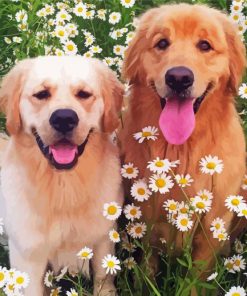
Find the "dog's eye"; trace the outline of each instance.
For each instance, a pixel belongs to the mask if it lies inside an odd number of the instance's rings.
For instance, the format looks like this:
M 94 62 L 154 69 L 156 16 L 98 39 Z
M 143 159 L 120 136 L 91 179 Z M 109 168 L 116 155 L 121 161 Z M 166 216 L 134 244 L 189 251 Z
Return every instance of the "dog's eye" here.
M 47 99 L 51 96 L 51 94 L 49 90 L 43 90 L 38 92 L 34 94 L 33 95 L 33 96 L 40 100 Z
M 201 40 L 197 45 L 198 48 L 202 51 L 211 51 L 209 50 L 213 49 L 209 42 L 205 40 Z
M 79 99 L 86 99 L 92 96 L 92 94 L 88 92 L 81 90 L 77 92 L 76 95 Z
M 156 45 L 157 48 L 161 50 L 165 50 L 170 44 L 168 40 L 166 39 L 161 39 Z

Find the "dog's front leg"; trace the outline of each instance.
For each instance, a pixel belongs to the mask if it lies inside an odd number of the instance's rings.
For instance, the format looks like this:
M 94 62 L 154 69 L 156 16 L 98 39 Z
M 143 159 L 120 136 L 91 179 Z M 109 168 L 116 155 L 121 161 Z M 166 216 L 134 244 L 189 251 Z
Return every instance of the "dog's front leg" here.
M 115 253 L 114 246 L 112 242 L 110 241 L 108 236 L 106 236 L 102 238 L 102 239 L 94 248 L 94 255 L 92 265 L 93 265 L 94 283 L 94 296 L 113 296 L 117 295 L 116 293 L 116 289 L 114 285 L 114 276 L 113 276 L 109 274 L 106 275 L 106 271 L 102 266 L 102 259 L 108 254 L 114 255 Z
M 20 271 L 28 274 L 30 278 L 30 282 L 24 293 L 25 296 L 44 296 L 44 289 L 43 278 L 44 274 L 47 264 L 47 256 L 45 252 L 44 253 L 44 248 L 37 249 L 33 253 L 31 249 L 27 251 L 29 252 L 24 254 L 17 249 L 14 243 L 10 239 L 9 244 L 9 248 L 10 260 L 11 268 L 15 268 Z

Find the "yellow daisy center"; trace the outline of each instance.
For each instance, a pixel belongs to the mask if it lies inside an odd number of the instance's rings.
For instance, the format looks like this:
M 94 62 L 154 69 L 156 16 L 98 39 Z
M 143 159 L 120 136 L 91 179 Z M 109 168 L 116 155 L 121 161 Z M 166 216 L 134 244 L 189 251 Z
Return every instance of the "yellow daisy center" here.
M 132 174 L 134 170 L 132 170 L 134 169 L 130 167 L 126 169 L 126 173 L 128 174 Z
M 185 185 L 188 183 L 187 179 L 185 178 L 181 178 L 179 182 L 180 184 Z
M 78 9 L 78 12 L 83 12 L 83 8 L 82 7 L 78 7 L 77 11 Z
M 70 51 L 73 51 L 74 47 L 72 44 L 68 44 L 70 45 L 67 45 L 67 49 Z
M 125 3 L 129 4 L 131 1 L 132 0 L 125 0 Z
M 237 206 L 239 205 L 240 201 L 238 199 L 234 199 L 231 201 L 232 205 Z
M 176 210 L 177 207 L 176 204 L 170 204 L 169 207 L 170 210 Z
M 114 15 L 111 17 L 115 20 L 118 18 L 116 17 L 118 16 Z
M 229 270 L 231 270 L 233 267 L 233 263 L 229 262 L 226 264 L 226 268 Z
M 155 165 L 155 166 L 159 167 L 163 167 L 164 165 L 163 161 L 160 160 L 156 162 Z
M 206 194 L 202 194 L 200 197 L 205 200 L 208 200 L 208 196 Z
M 238 15 L 234 15 L 233 18 L 234 20 L 238 20 L 239 18 L 239 16 Z
M 64 15 L 63 13 L 61 16 L 62 19 L 65 19 L 66 17 L 65 13 Z
M 118 47 L 114 50 L 116 50 L 116 52 L 120 52 L 120 47 Z
M 14 284 L 10 284 L 9 283 L 8 288 L 10 291 L 14 291 L 15 287 Z
M 209 169 L 215 169 L 216 165 L 216 164 L 212 162 L 208 162 L 210 163 L 207 163 L 206 167 Z
M 236 292 L 235 292 L 231 295 L 234 296 L 241 296 L 240 293 Z
M 112 215 L 116 214 L 117 210 L 118 209 L 114 206 L 109 206 L 108 209 L 108 214 L 110 215 Z
M 247 185 L 247 179 L 245 179 L 244 182 L 245 185 Z M 247 92 L 247 87 L 246 89 L 246 94 Z
M 134 208 L 130 210 L 130 214 L 133 216 L 135 216 L 137 214 L 137 210 Z
M 147 132 L 142 132 L 142 136 L 144 137 L 148 137 L 152 135 L 151 132 L 145 131 Z
M 140 195 L 144 195 L 145 194 L 145 190 L 142 188 L 138 188 L 137 193 Z
M 234 10 L 237 11 L 239 10 L 239 6 L 234 6 Z
M 89 256 L 89 252 L 85 251 L 81 253 L 81 257 L 88 257 Z
M 142 229 L 139 225 L 137 228 L 136 226 L 135 232 L 138 234 L 142 233 Z
M 109 268 L 113 268 L 115 265 L 116 264 L 112 261 L 108 261 L 107 264 Z
M 187 226 L 188 224 L 188 220 L 184 218 L 183 220 L 182 218 L 180 222 L 182 226 Z
M 119 234 L 116 232 L 113 233 L 113 238 L 116 239 L 120 238 L 119 237 Z
M 202 202 L 197 202 L 196 205 L 196 207 L 200 209 L 204 209 L 205 208 L 205 204 Z
M 244 216 L 246 216 L 247 214 L 247 210 L 245 209 L 244 209 L 241 211 Z
M 244 93 L 247 94 L 247 88 L 245 88 Z
M 236 266 L 240 266 L 240 262 L 241 263 L 239 259 L 236 259 L 234 263 Z
M 184 207 L 185 208 L 181 208 L 180 211 L 181 213 L 186 214 L 188 211 L 188 209 Z
M 218 222 L 216 225 L 215 223 L 215 228 L 218 229 L 220 229 L 220 224 Z
M 164 179 L 157 179 L 155 182 L 155 183 L 158 188 L 162 188 L 166 186 L 166 183 Z
M 3 272 L 0 272 L 0 282 L 4 280 L 5 276 Z
M 218 235 L 219 240 L 220 239 L 224 239 L 225 237 L 225 235 L 221 233 L 219 234 Z
M 63 32 L 62 30 L 58 32 L 58 35 L 63 37 L 64 35 L 64 30 Z

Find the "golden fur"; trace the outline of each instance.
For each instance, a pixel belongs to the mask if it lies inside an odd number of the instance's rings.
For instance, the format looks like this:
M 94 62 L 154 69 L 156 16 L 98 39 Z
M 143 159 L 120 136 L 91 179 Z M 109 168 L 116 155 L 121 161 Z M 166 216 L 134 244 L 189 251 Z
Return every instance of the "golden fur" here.
M 101 288 L 100 295 L 116 295 L 112 277 L 107 277 L 106 282 L 100 289 L 105 273 L 101 265 L 102 258 L 107 254 L 114 254 L 114 247 L 109 238 L 108 233 L 114 226 L 114 221 L 110 221 L 103 217 L 103 203 L 115 201 L 121 205 L 123 196 L 121 186 L 120 166 L 117 147 L 112 142 L 109 135 L 118 125 L 118 113 L 121 107 L 123 88 L 113 73 L 105 66 L 97 60 L 78 57 L 41 57 L 20 62 L 4 79 L 0 93 L 1 101 L 7 112 L 7 127 L 11 137 L 4 157 L 1 171 L 3 196 L 1 205 L 9 239 L 11 266 L 28 273 L 32 280 L 24 295 L 29 296 L 43 296 L 43 285 L 42 280 L 46 267 L 49 261 L 57 273 L 63 266 L 68 266 L 70 271 L 75 272 L 88 265 L 83 263 L 76 255 L 82 247 L 87 246 L 93 249 L 94 255 L 92 263 L 94 274 L 95 296 Z M 71 108 L 76 111 L 79 117 L 79 123 L 73 132 L 73 141 L 78 144 L 84 140 L 91 127 L 95 128 L 90 136 L 84 152 L 78 159 L 77 165 L 69 171 L 57 170 L 52 167 L 39 149 L 31 130 L 34 126 L 46 144 L 51 144 L 56 140 L 57 134 L 49 124 L 49 118 L 52 112 L 60 108 Z M 45 87 L 49 89 L 52 95 L 48 100 L 38 100 L 32 95 Z M 74 95 L 77 88 L 92 92 L 92 97 L 87 100 L 80 100 Z
M 220 217 L 226 221 L 226 230 L 230 231 L 231 223 L 235 214 L 228 211 L 223 203 L 228 195 L 238 194 L 245 171 L 245 140 L 239 117 L 235 108 L 234 97 L 238 89 L 245 66 L 245 48 L 239 37 L 235 28 L 226 15 L 214 9 L 198 5 L 178 4 L 180 5 L 167 5 L 149 10 L 140 18 L 135 36 L 127 51 L 124 63 L 123 76 L 130 81 L 131 89 L 129 107 L 123 119 L 124 127 L 120 134 L 121 147 L 125 162 L 133 162 L 140 170 L 140 178 L 144 177 L 148 178 L 151 174 L 146 167 L 148 161 L 158 157 L 173 160 L 180 159 L 181 163 L 175 173 L 183 174 L 189 173 L 194 180 L 192 186 L 185 189 L 189 197 L 202 189 L 212 190 L 214 197 L 211 211 L 202 217 L 202 223 L 210 243 L 207 242 L 202 230 L 198 227 L 194 237 L 193 246 L 193 253 L 194 259 L 206 260 L 211 265 L 213 261 L 214 254 L 220 250 L 223 244 L 214 239 L 209 229 L 214 218 Z M 214 88 L 208 93 L 196 115 L 196 126 L 191 136 L 184 144 L 179 146 L 168 144 L 161 133 L 157 140 L 139 144 L 132 135 L 148 125 L 158 127 L 158 121 L 161 111 L 160 98 L 150 85 L 154 83 L 158 92 L 162 92 L 164 88 L 164 77 L 167 70 L 176 66 L 184 66 L 189 68 L 193 71 L 195 78 L 193 87 L 194 97 L 199 97 L 205 90 L 209 82 L 213 82 Z M 152 232 L 151 240 L 154 245 L 159 245 L 159 240 L 162 236 L 169 242 L 175 241 L 177 250 L 181 247 L 182 233 L 171 231 L 172 227 L 165 221 L 165 213 L 162 207 L 163 202 L 170 198 L 180 201 L 185 199 L 180 189 L 176 185 L 168 194 L 155 197 L 156 209 L 152 210 L 153 199 L 140 204 L 145 222 L 155 219 L 155 226 Z M 209 154 L 218 156 L 224 163 L 223 173 L 211 177 L 200 172 L 199 167 L 199 159 Z M 200 52 L 196 46 L 197 41 L 207 39 L 213 46 L 214 50 L 206 53 Z M 169 38 L 171 44 L 165 51 L 160 51 L 155 48 L 155 44 L 162 38 Z

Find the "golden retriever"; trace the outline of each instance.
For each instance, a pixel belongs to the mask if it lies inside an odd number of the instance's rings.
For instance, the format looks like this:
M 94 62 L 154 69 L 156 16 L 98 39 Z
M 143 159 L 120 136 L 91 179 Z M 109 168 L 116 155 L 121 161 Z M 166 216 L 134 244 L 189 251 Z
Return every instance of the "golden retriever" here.
M 180 159 L 181 163 L 174 173 L 183 174 L 189 173 L 194 180 L 193 184 L 185 189 L 189 197 L 195 196 L 196 192 L 202 189 L 212 190 L 214 198 L 211 211 L 201 217 L 205 234 L 198 225 L 193 242 L 193 258 L 208 261 L 208 266 L 212 265 L 214 256 L 221 248 L 222 243 L 213 237 L 209 227 L 215 217 L 221 217 L 226 223 L 226 230 L 230 230 L 234 214 L 225 207 L 224 203 L 227 196 L 238 194 L 245 171 L 245 140 L 239 117 L 235 108 L 234 100 L 245 66 L 245 49 L 234 25 L 225 14 L 212 8 L 200 5 L 177 4 L 179 5 L 167 5 L 148 10 L 139 20 L 135 36 L 126 52 L 123 71 L 124 77 L 130 81 L 131 89 L 129 107 L 123 119 L 124 128 L 120 134 L 121 150 L 126 162 L 133 162 L 140 170 L 140 177 L 150 177 L 150 173 L 146 168 L 147 162 L 157 157 L 173 160 Z M 175 241 L 177 250 L 181 246 L 182 236 L 178 231 L 173 237 L 171 227 L 166 222 L 164 209 L 162 207 L 163 202 L 170 198 L 180 201 L 186 200 L 178 186 L 174 186 L 169 194 L 156 196 L 155 223 L 151 238 L 152 245 L 159 245 L 160 238 L 165 238 L 168 242 Z M 224 162 L 224 169 L 222 173 L 211 177 L 200 172 L 199 167 L 199 160 L 203 157 L 211 154 L 219 157 Z M 133 134 L 140 131 L 147 126 L 160 127 L 158 140 L 140 144 L 133 138 Z M 149 221 L 152 213 L 153 198 L 141 204 L 144 220 Z M 205 236 L 209 237 L 209 243 Z
M 94 295 L 109 295 L 115 295 L 114 276 L 107 276 L 103 286 L 102 281 L 105 277 L 105 271 L 101 265 L 103 257 L 107 254 L 114 254 L 114 247 L 107 234 L 114 226 L 114 221 L 107 220 L 103 215 L 103 204 L 114 201 L 121 205 L 123 200 L 118 149 L 109 136 L 118 127 L 118 113 L 121 107 L 123 88 L 111 70 L 98 60 L 79 57 L 41 57 L 22 61 L 12 69 L 3 81 L 0 96 L 3 103 L 7 103 L 7 128 L 11 136 L 3 161 L 1 174 L 4 199 L 0 201 L 9 238 L 10 258 L 11 266 L 28 273 L 31 279 L 25 295 L 32 296 L 43 296 L 43 276 L 49 261 L 57 273 L 63 266 L 68 266 L 70 271 L 75 272 L 88 268 L 88 264 L 76 256 L 82 247 L 86 246 L 93 249 Z

